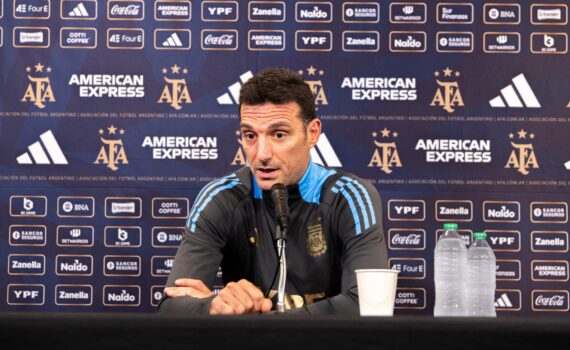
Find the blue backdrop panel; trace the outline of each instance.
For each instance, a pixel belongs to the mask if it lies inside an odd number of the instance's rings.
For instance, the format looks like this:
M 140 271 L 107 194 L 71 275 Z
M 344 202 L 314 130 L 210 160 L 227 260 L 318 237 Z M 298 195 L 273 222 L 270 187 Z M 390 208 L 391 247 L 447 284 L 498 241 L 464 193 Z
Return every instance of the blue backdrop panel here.
M 153 311 L 168 275 L 186 217 L 199 190 L 208 182 L 246 165 L 240 142 L 238 104 L 239 87 L 252 75 L 267 67 L 286 67 L 299 72 L 310 85 L 325 129 L 312 155 L 314 161 L 370 179 L 377 187 L 383 200 L 383 221 L 392 267 L 400 270 L 396 307 L 398 314 L 433 314 L 433 251 L 444 222 L 457 222 L 467 243 L 473 232 L 486 230 L 498 261 L 496 306 L 500 315 L 561 314 L 569 310 L 568 216 L 570 160 L 568 6 L 557 1 L 465 1 L 181 1 L 0 0 L 0 311 Z

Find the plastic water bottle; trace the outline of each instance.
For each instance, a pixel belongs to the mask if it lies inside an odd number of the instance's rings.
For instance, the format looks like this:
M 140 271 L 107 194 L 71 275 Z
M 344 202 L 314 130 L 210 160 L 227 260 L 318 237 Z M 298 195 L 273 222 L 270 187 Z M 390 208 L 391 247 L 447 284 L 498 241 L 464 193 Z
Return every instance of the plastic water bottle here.
M 467 310 L 465 302 L 465 291 L 467 264 L 467 249 L 464 242 L 461 238 L 457 231 L 458 225 L 454 223 L 445 223 L 444 228 L 445 232 L 440 238 L 435 248 L 434 255 L 435 304 L 434 311 L 434 317 L 450 317 L 467 316 Z
M 467 253 L 468 258 L 467 289 L 467 306 L 468 316 L 475 317 L 496 317 L 496 314 L 494 302 L 496 282 L 496 258 L 491 248 L 486 241 L 487 235 L 485 232 L 478 232 L 473 234 L 473 242 Z

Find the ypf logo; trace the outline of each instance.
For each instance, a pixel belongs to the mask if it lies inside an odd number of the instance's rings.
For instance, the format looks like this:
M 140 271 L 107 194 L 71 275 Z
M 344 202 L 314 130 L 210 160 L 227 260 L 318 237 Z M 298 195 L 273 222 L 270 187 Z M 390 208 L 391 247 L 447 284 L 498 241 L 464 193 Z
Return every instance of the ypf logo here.
M 104 139 L 105 132 L 103 128 L 99 129 L 99 135 L 101 135 L 100 139 L 103 145 L 101 147 L 98 155 L 93 164 L 104 164 L 113 171 L 117 171 L 119 162 L 124 165 L 129 163 L 123 145 L 122 139 L 116 137 L 125 133 L 124 129 L 119 130 L 112 125 L 106 128 L 108 133 L 108 137 Z M 119 135 L 116 134 L 118 130 Z
M 188 104 L 192 103 L 185 78 L 183 77 L 179 77 L 179 73 L 184 76 L 188 74 L 188 69 L 179 67 L 175 63 L 170 69 L 171 77 L 166 76 L 170 71 L 166 68 L 161 69 L 164 76 L 165 85 L 158 101 L 158 103 L 167 103 L 176 110 L 182 109 L 182 104 Z
M 46 106 L 45 102 L 51 103 L 55 102 L 55 99 L 50 80 L 48 76 L 46 76 L 52 72 L 52 67 L 46 67 L 40 63 L 36 63 L 33 70 L 29 65 L 25 69 L 27 73 L 29 84 L 20 102 L 31 102 L 40 109 L 44 109 Z
M 389 130 L 385 127 L 380 133 L 382 142 L 377 140 L 378 132 L 374 131 L 372 134 L 373 140 L 375 147 L 373 155 L 367 167 L 377 167 L 385 173 L 388 174 L 392 173 L 392 167 L 403 167 L 398 152 L 396 142 L 394 141 L 398 136 L 398 132 Z
M 509 137 L 513 149 L 505 166 L 505 168 L 514 168 L 523 175 L 529 175 L 529 169 L 538 169 L 539 165 L 534 151 L 533 144 L 529 142 L 530 143 L 521 142 L 522 140 L 526 140 L 528 132 L 523 129 L 517 132 L 519 143 L 514 142 L 515 134 L 510 132 Z M 534 133 L 530 133 L 528 136 L 531 141 L 535 138 Z
M 434 72 L 434 74 L 438 87 L 430 106 L 435 106 L 442 107 L 446 112 L 451 113 L 455 111 L 454 107 L 463 107 L 464 104 L 457 79 L 461 75 L 459 71 L 454 71 L 448 67 L 440 72 L 438 71 Z M 443 73 L 443 79 L 440 78 Z
M 325 72 L 321 69 L 319 70 L 311 65 L 311 66 L 306 69 L 307 75 L 309 77 L 314 77 L 315 80 L 310 80 L 311 78 L 304 79 L 309 86 L 312 92 L 315 99 L 315 105 L 328 105 L 328 101 L 325 92 L 322 81 L 316 76 L 320 77 L 324 76 Z M 297 71 L 300 75 L 304 75 L 304 71 L 302 70 Z

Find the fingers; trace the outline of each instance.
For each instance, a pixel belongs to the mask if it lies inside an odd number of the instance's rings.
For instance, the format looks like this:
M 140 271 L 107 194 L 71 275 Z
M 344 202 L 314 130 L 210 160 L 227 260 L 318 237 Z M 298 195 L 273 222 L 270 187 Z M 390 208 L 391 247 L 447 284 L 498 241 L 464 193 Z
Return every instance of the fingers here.
M 211 295 L 211 292 L 207 286 L 200 280 L 196 279 L 184 278 L 182 278 L 175 281 L 175 285 L 178 287 L 190 287 L 198 290 L 204 293 L 210 293 Z
M 205 293 L 194 288 L 188 287 L 168 287 L 164 289 L 164 294 L 171 298 L 183 296 L 189 296 L 199 298 L 206 298 L 212 295 L 210 294 L 212 293 Z
M 241 280 L 238 282 L 231 282 L 227 284 L 213 300 L 210 307 L 210 314 L 238 314 L 263 312 L 265 313 L 270 311 L 272 304 L 269 299 L 265 299 L 262 292 L 257 287 L 247 280 Z
M 189 296 L 199 298 L 205 298 L 211 296 L 212 292 L 208 288 L 201 280 L 195 279 L 183 278 L 175 281 L 175 287 L 171 287 L 165 288 L 164 292 L 168 297 L 172 297 Z

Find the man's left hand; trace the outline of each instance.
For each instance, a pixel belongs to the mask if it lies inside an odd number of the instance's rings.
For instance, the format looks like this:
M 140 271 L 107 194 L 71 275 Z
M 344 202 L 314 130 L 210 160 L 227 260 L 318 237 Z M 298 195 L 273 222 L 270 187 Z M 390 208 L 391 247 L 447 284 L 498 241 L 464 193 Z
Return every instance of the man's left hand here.
M 175 287 L 168 287 L 164 289 L 164 293 L 169 297 L 174 298 L 174 297 L 187 296 L 198 298 L 205 298 L 209 297 L 213 294 L 206 285 L 200 280 L 196 279 L 183 278 L 175 281 Z

